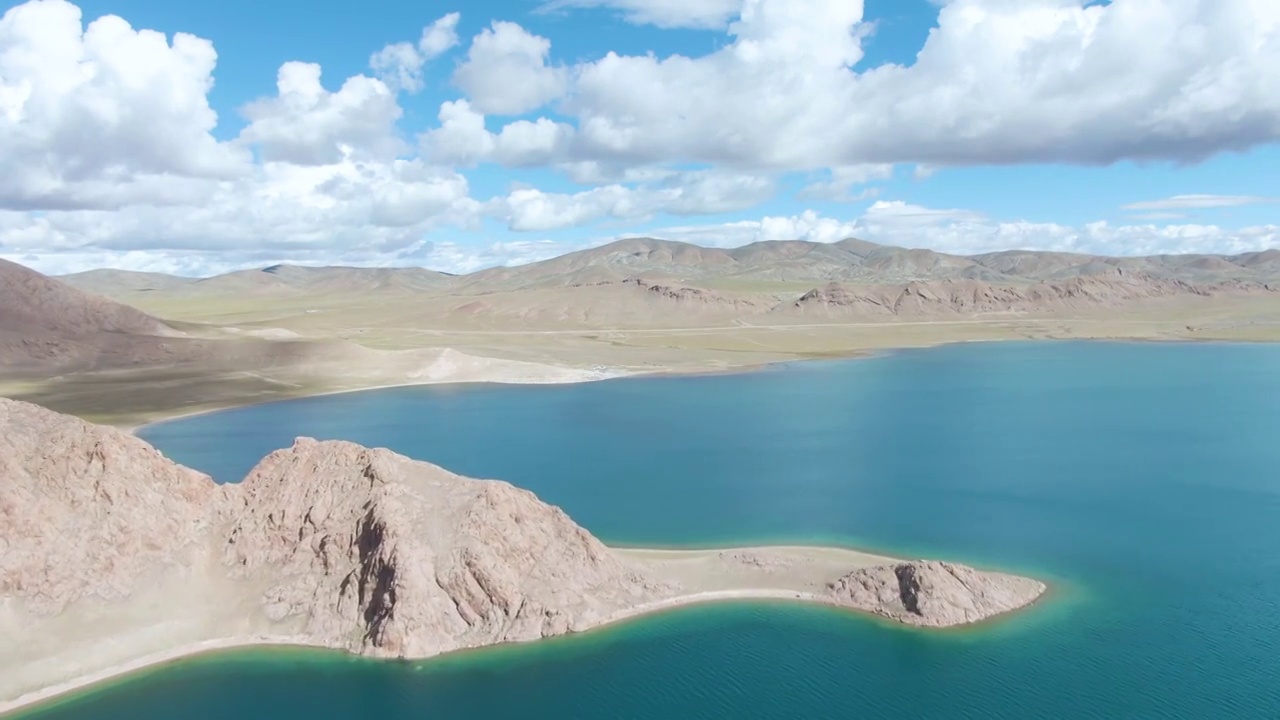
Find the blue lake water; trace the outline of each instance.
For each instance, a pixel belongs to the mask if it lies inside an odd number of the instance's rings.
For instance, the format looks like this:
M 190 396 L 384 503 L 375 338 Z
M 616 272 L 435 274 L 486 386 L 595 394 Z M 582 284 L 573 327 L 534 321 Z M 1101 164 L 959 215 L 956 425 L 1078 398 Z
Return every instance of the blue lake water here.
M 840 612 L 794 605 L 744 604 L 690 608 L 596 633 L 534 645 L 474 652 L 422 663 L 384 663 L 294 651 L 257 651 L 191 660 L 96 690 L 31 714 L 39 718 L 655 718 L 1280 718 L 1280 346 L 1029 343 L 959 345 L 855 361 L 804 363 L 742 375 L 621 380 L 574 386 L 464 386 L 391 389 L 258 406 L 153 426 L 141 434 L 171 457 L 229 482 L 239 479 L 262 455 L 303 435 L 386 447 L 472 476 L 501 478 L 529 488 L 611 544 L 687 546 L 769 542 L 839 543 L 1010 569 L 1049 579 L 1056 589 L 1047 604 L 995 624 L 948 632 L 908 630 Z

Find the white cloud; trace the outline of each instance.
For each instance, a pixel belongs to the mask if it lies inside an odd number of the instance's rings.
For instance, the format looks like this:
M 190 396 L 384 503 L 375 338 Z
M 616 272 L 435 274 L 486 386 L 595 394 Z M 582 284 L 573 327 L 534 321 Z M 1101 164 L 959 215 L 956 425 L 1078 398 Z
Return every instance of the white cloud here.
M 443 16 L 424 29 L 418 43 L 418 50 L 427 61 L 436 57 L 459 44 L 459 40 L 456 30 L 460 17 L 459 12 L 453 12 Z
M 753 206 L 773 195 L 775 188 L 771 178 L 749 175 L 739 175 L 705 171 L 695 171 L 675 175 L 658 184 L 634 187 L 613 184 L 571 194 L 547 193 L 535 188 L 519 188 L 505 197 L 494 199 L 485 204 L 485 213 L 507 223 L 510 229 L 518 231 L 544 231 L 583 225 L 602 219 L 637 220 L 650 218 L 659 213 L 678 215 L 712 214 L 740 210 Z
M 39 214 L 0 211 L 0 251 L 11 257 L 36 256 L 40 267 L 62 267 L 68 258 L 95 258 L 99 262 L 118 254 L 130 269 L 153 269 L 164 263 L 214 270 L 259 261 L 384 262 L 401 259 L 430 244 L 425 237 L 433 230 L 452 227 L 476 228 L 480 206 L 469 197 L 467 180 L 451 170 L 430 167 L 418 161 L 400 160 L 388 163 L 346 160 L 326 166 L 302 166 L 285 163 L 267 163 L 251 176 L 221 184 L 209 199 L 199 205 L 182 207 L 133 206 L 116 211 L 64 211 Z M 119 266 L 118 262 L 100 262 L 106 266 Z
M 551 12 L 571 8 L 604 8 L 619 11 L 628 22 L 639 24 L 649 24 L 664 28 L 684 28 L 707 29 L 723 28 L 731 18 L 736 16 L 742 8 L 743 0 L 549 0 L 538 9 L 542 12 Z
M 1159 211 L 1201 209 L 1229 207 L 1235 207 L 1255 204 L 1276 203 L 1277 199 L 1255 196 L 1193 194 L 1173 196 L 1165 199 L 1132 203 L 1123 205 L 1121 209 L 1135 211 Z
M 797 196 L 802 199 L 817 199 L 841 202 L 854 202 L 874 197 L 880 193 L 877 188 L 865 188 L 856 194 L 852 190 L 854 186 L 861 186 L 873 182 L 893 178 L 894 166 L 890 164 L 869 164 L 846 167 L 831 168 L 828 172 L 829 179 L 811 184 L 802 189 Z
M 974 254 L 1012 249 L 1026 249 L 1106 255 L 1146 255 L 1176 253 L 1237 254 L 1280 246 L 1280 225 L 1263 225 L 1234 229 L 1198 224 L 1112 224 L 1100 221 L 1077 226 L 1019 221 L 997 221 L 971 211 L 930 209 L 899 202 L 876 203 L 860 217 L 845 220 L 823 217 L 809 210 L 797 215 L 768 217 L 754 221 L 663 228 L 650 233 L 657 237 L 728 248 L 763 240 L 802 240 L 832 242 L 853 237 L 888 245 L 927 249 L 956 254 Z
M 287 62 L 278 70 L 277 97 L 257 100 L 246 105 L 242 112 L 251 123 L 240 133 L 240 141 L 257 145 L 266 161 L 281 161 L 307 165 L 322 165 L 336 162 L 349 154 L 357 158 L 393 158 L 404 146 L 395 133 L 395 124 L 402 113 L 394 94 L 379 80 L 361 75 L 348 78 L 337 92 L 329 92 L 321 84 L 321 66 L 311 63 Z
M 939 4 L 938 25 L 912 66 L 861 67 L 867 25 L 860 0 L 570 0 L 561 7 L 589 5 L 621 11 L 631 22 L 726 29 L 727 41 L 702 57 L 606 55 L 567 66 L 551 55 L 551 42 L 513 23 L 496 22 L 474 37 L 452 80 L 466 95 L 443 103 L 431 127 L 406 127 L 397 94 L 422 89 L 427 63 L 458 44 L 456 12 L 431 23 L 416 42 L 389 45 L 370 56 L 371 71 L 324 88 L 320 66 L 292 61 L 279 67 L 276 95 L 244 106 L 248 125 L 234 143 L 216 140 L 217 116 L 208 104 L 217 56 L 209 40 L 133 28 L 113 15 L 83 25 L 79 9 L 63 0 L 33 0 L 4 12 L 0 29 L 0 253 L 52 266 L 87 263 L 211 270 L 256 262 L 447 263 L 454 268 L 518 261 L 570 248 L 553 240 L 490 243 L 473 253 L 452 233 L 494 218 L 523 234 L 599 223 L 613 233 L 660 216 L 740 212 L 770 199 L 788 171 L 810 173 L 801 197 L 848 202 L 871 198 L 900 162 L 914 165 L 919 178 L 950 165 L 1037 162 L 1104 163 L 1123 158 L 1187 161 L 1280 140 L 1280 5 L 1270 0 L 1023 0 L 951 0 Z M 1255 195 L 1186 195 L 1129 204 L 1130 221 L 1081 226 L 999 221 L 970 211 L 927 208 L 899 201 L 876 201 L 858 218 L 836 219 L 801 211 L 723 225 L 668 229 L 713 245 L 795 237 L 826 241 L 854 235 L 889 243 L 968 251 L 1020 246 L 1100 252 L 1240 251 L 1280 244 L 1275 227 L 1227 228 L 1181 222 L 1181 212 L 1273 201 Z M 479 203 L 458 168 L 484 164 L 554 168 L 583 187 L 571 193 L 527 186 Z M 498 121 L 495 116 L 529 114 L 552 103 L 555 115 Z
M 625 56 L 613 53 L 575 67 L 562 107 L 578 130 L 557 164 L 594 161 L 606 166 L 701 162 L 745 168 L 806 170 L 874 164 L 913 163 L 927 167 L 1034 162 L 1104 164 L 1123 159 L 1199 160 L 1221 151 L 1241 150 L 1280 139 L 1280 65 L 1280 4 L 1267 0 L 1115 0 L 1107 5 L 1074 0 L 951 0 L 940 7 L 937 26 L 911 66 L 888 64 L 855 72 L 850 66 L 862 58 L 862 39 L 870 31 L 859 0 L 748 0 L 729 31 L 733 42 L 703 57 Z
M 193 217 L 164 208 L 54 213 L 36 219 L 24 213 L 0 212 L 0 255 L 49 272 L 70 272 L 106 266 L 200 276 L 284 262 L 378 266 L 415 265 L 462 274 L 492 266 L 524 264 L 617 239 L 612 237 L 584 243 L 544 239 L 495 242 L 477 246 L 464 241 L 429 242 L 418 232 L 422 227 L 473 223 L 477 207 L 458 193 L 445 210 L 410 231 L 389 225 L 361 226 L 375 216 L 374 201 L 361 204 L 358 210 L 323 191 L 325 177 L 360 178 L 362 169 L 345 165 L 319 174 L 316 168 L 296 169 L 271 178 L 255 203 L 262 213 L 247 224 L 236 217 L 244 198 L 227 197 Z M 1168 253 L 1238 254 L 1280 246 L 1280 225 L 1263 225 L 1234 229 L 1194 224 L 1113 224 L 1099 221 L 1080 226 L 993 220 L 969 211 L 937 210 L 889 202 L 888 207 L 850 219 L 824 217 L 812 211 L 729 223 L 663 227 L 645 235 L 720 247 L 733 247 L 763 240 L 803 240 L 832 243 L 852 236 L 880 243 L 958 254 L 974 254 L 1015 248 L 1110 255 L 1144 255 Z M 566 203 L 565 196 L 548 197 L 536 192 L 516 196 L 512 204 L 545 205 L 530 218 L 577 212 L 586 205 Z M 436 189 L 423 191 L 441 209 L 450 196 L 448 176 L 436 177 Z M 254 227 L 279 234 L 247 246 L 239 233 Z M 593 197 L 618 203 L 627 201 L 615 190 Z M 401 178 L 426 170 L 417 166 L 402 169 Z
M 505 197 L 492 200 L 486 205 L 486 213 L 506 222 L 511 229 L 519 231 L 544 231 L 581 225 L 606 217 L 625 219 L 636 219 L 644 217 L 650 212 L 645 203 L 639 202 L 633 190 L 617 185 L 596 188 L 574 194 L 547 193 L 534 188 L 523 188 L 515 190 Z
M 855 236 L 858 226 L 856 222 L 823 217 L 810 209 L 798 215 L 788 216 L 768 216 L 758 220 L 740 221 L 721 224 L 676 226 L 659 229 L 650 234 L 659 238 L 677 240 L 713 247 L 735 247 L 762 241 L 787 240 L 802 240 L 816 242 L 834 242 Z
M 493 267 L 522 265 L 555 257 L 582 248 L 582 244 L 548 240 L 520 240 L 505 242 L 497 242 L 479 246 L 449 241 L 435 243 L 423 259 L 423 266 L 436 270 L 458 274 L 465 274 Z
M 369 64 L 376 76 L 392 89 L 417 92 L 424 88 L 423 68 L 426 63 L 459 44 L 456 28 L 461 14 L 454 12 L 446 15 L 425 27 L 417 44 L 402 42 L 387 45 L 370 57 Z
M 483 114 L 515 115 L 534 110 L 563 95 L 567 87 L 568 75 L 564 69 L 547 65 L 551 45 L 548 39 L 530 33 L 516 23 L 495 21 L 492 25 L 473 38 L 466 61 L 454 72 L 454 83 L 466 93 L 474 107 Z
M 467 100 L 443 102 L 439 114 L 440 127 L 422 134 L 418 140 L 425 154 L 435 162 L 470 166 L 482 161 L 498 162 L 509 167 L 544 165 L 561 152 L 572 136 L 572 128 L 543 118 L 532 121 L 523 120 L 507 124 L 497 135 L 487 130 L 485 116 L 474 110 Z
M 873 223 L 886 223 L 904 227 L 917 227 L 935 225 L 946 222 L 956 223 L 961 222 L 980 222 L 986 219 L 984 215 L 973 211 L 958 209 L 932 209 L 900 201 L 877 201 L 868 208 L 862 217 L 863 221 Z
M 0 208 L 41 209 L 74 208 L 111 208 L 135 202 L 166 203 L 196 201 L 212 190 L 211 180 L 233 178 L 249 170 L 250 157 L 243 150 L 218 141 L 210 134 L 218 119 L 206 100 L 217 55 L 209 41 L 178 32 L 170 42 L 162 33 L 134 29 L 120 17 L 104 16 L 83 27 L 79 8 L 61 0 L 45 0 L 9 8 L 0 19 L 0 161 Z

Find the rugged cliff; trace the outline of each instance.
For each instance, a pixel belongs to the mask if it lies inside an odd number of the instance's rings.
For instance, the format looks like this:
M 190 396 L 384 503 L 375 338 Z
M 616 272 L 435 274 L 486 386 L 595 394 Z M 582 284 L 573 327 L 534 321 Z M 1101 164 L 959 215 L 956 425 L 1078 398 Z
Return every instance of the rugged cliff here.
M 556 508 L 540 502 L 534 495 L 503 482 L 471 480 L 384 450 L 372 450 L 348 443 L 299 439 L 291 448 L 270 454 L 233 492 L 224 558 L 234 576 L 269 580 L 262 602 L 269 619 L 305 618 L 304 634 L 352 651 L 382 655 L 427 656 L 459 648 L 539 638 L 587 628 L 628 607 L 648 601 L 667 588 L 625 567 L 607 548 Z
M 779 306 L 774 312 L 820 318 L 906 318 L 967 317 L 991 313 L 1042 314 L 1089 310 L 1113 310 L 1144 302 L 1152 302 L 1170 298 L 1204 298 L 1230 296 L 1265 295 L 1276 292 L 1280 286 L 1250 282 L 1227 282 L 1202 284 L 1113 270 L 1109 273 L 1027 284 L 997 283 L 971 279 L 954 279 L 893 284 L 831 284 L 812 290 L 793 302 Z
M 1029 604 L 1042 595 L 1046 589 L 1044 584 L 1033 579 L 1000 573 L 980 571 L 967 566 L 937 561 L 918 561 L 858 569 L 832 582 L 830 588 L 836 603 L 912 625 L 942 627 L 977 622 Z
M 181 567 L 211 541 L 209 509 L 218 503 L 217 488 L 209 477 L 175 464 L 138 438 L 27 404 L 0 398 L 0 598 L 15 602 L 36 615 L 50 615 L 83 598 L 111 601 L 128 597 L 144 574 Z

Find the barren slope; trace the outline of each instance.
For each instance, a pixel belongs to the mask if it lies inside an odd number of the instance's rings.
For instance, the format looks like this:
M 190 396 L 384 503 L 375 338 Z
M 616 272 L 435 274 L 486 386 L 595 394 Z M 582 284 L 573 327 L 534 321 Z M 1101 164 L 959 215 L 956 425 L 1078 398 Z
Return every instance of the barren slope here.
M 72 338 L 89 336 L 105 332 L 151 335 L 172 335 L 174 331 L 159 320 L 131 307 L 110 300 L 104 297 L 86 293 L 17 264 L 0 259 L 0 330 L 41 332 Z

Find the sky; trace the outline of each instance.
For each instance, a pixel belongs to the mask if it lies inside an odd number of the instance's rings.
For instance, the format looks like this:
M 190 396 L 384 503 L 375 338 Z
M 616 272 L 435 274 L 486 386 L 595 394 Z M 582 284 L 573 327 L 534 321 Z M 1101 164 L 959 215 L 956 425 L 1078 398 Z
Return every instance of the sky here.
M 626 237 L 645 236 L 727 247 L 762 240 L 865 240 L 962 254 L 1021 248 L 1119 255 L 1246 252 L 1280 246 L 1280 2 L 1265 0 L 476 0 L 306 0 L 174 2 L 170 0 L 0 1 L 0 256 L 53 274 L 105 267 L 200 276 L 272 264 L 418 266 L 457 273 L 536 260 Z

